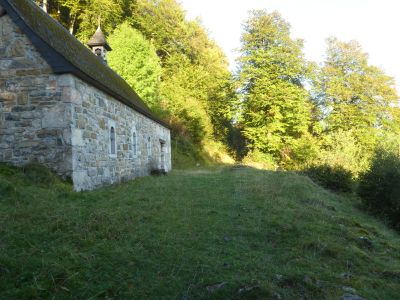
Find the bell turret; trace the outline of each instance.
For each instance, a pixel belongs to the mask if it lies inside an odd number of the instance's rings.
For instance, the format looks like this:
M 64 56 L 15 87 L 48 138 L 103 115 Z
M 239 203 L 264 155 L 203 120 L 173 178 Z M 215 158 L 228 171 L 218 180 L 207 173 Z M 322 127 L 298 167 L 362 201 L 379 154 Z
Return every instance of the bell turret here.
M 101 29 L 100 24 L 92 37 L 88 42 L 87 44 L 95 55 L 99 57 L 104 63 L 107 63 L 107 52 L 112 50 L 108 43 L 107 42 L 103 33 Z

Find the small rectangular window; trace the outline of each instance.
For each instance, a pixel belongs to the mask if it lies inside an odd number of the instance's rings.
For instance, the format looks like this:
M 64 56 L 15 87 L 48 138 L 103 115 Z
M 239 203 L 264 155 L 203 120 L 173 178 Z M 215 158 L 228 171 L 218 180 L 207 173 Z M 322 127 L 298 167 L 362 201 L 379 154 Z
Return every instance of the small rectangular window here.
M 117 146 L 116 133 L 116 129 L 115 122 L 110 120 L 109 123 L 109 153 L 111 157 L 116 157 L 117 155 Z
M 110 139 L 111 151 L 111 155 L 115 155 L 116 153 L 116 147 L 115 132 L 115 128 L 112 126 L 110 130 Z

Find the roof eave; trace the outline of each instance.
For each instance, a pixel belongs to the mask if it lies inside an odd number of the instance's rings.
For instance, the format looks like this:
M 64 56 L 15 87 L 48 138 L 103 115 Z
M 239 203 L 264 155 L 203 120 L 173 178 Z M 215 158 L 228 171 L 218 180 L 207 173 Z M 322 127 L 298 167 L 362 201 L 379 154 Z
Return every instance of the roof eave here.
M 122 97 L 97 81 L 81 71 L 75 68 L 72 72 L 67 72 L 72 74 L 86 82 L 103 91 L 114 98 L 118 100 L 129 107 L 152 120 L 157 123 L 168 129 L 171 129 L 169 125 L 163 121 L 159 119 L 154 117 L 153 115 L 132 103 L 132 102 L 128 101 L 123 97 Z M 54 71 L 59 74 L 63 74 L 67 73 L 62 70 L 59 72 Z
M 103 44 L 105 43 L 103 43 L 89 42 L 88 41 L 87 46 L 92 47 L 102 46 L 108 51 L 112 51 L 112 49 L 108 43 Z

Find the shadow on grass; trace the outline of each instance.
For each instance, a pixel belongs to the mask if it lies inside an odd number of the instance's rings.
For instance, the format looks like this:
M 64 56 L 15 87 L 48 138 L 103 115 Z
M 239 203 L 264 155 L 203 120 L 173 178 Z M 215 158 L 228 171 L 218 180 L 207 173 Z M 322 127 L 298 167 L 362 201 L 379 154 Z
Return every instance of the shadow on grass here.
M 338 195 L 323 189 L 306 177 L 292 172 L 264 171 L 242 166 L 219 166 L 209 169 L 175 170 L 167 176 L 139 178 L 132 181 L 88 192 L 74 193 L 70 184 L 63 182 L 52 173 L 36 167 L 27 170 L 0 165 L 0 192 L 14 201 L 0 201 L 0 298 L 11 299 L 38 298 L 123 298 L 238 299 L 337 299 L 345 293 L 344 288 L 352 288 L 358 295 L 371 299 L 395 299 L 400 288 L 397 275 L 400 268 L 400 240 L 397 234 L 354 207 L 354 200 L 344 195 Z

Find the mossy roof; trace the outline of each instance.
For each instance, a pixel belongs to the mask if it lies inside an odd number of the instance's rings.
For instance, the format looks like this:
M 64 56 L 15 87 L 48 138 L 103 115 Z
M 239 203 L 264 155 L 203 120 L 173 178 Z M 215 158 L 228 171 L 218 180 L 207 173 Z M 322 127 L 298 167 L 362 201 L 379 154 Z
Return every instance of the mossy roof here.
M 13 20 L 28 37 L 51 67 L 56 74 L 61 74 L 70 73 L 95 86 L 115 98 L 121 102 L 162 125 L 168 127 L 164 122 L 157 118 L 124 79 L 97 58 L 91 51 L 72 35 L 59 23 L 46 13 L 31 0 L 0 0 L 0 5 L 3 7 Z

